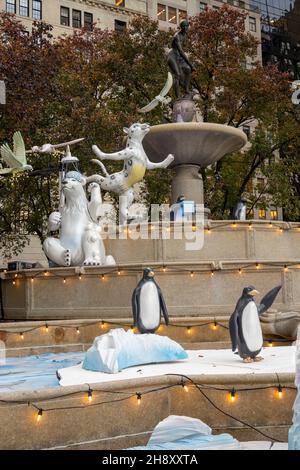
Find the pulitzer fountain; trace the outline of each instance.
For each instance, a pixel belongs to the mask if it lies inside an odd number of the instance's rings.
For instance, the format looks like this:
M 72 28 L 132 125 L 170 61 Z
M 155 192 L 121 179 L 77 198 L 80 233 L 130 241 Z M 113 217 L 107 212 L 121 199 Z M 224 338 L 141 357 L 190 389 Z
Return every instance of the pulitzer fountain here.
M 207 400 L 189 383 L 189 394 L 184 394 L 188 384 L 173 375 L 148 376 L 143 367 L 136 367 L 134 381 L 122 373 L 122 380 L 113 381 L 111 377 L 104 383 L 86 379 L 71 388 L 41 388 L 12 392 L 9 402 L 1 407 L 0 415 L 6 430 L 0 440 L 1 448 L 53 448 L 57 446 L 82 445 L 126 447 L 137 443 L 166 416 L 166 409 L 170 414 L 199 417 L 215 429 L 233 432 L 238 438 L 245 439 L 245 429 L 240 423 L 251 422 L 251 428 L 247 429 L 247 439 L 259 439 L 256 428 L 283 440 L 287 439 L 295 396 L 292 355 L 288 350 L 281 356 L 275 347 L 267 353 L 266 365 L 245 365 L 229 350 L 228 321 L 244 286 L 256 285 L 261 292 L 268 291 L 276 285 L 282 285 L 272 313 L 288 311 L 300 312 L 299 288 L 300 270 L 292 266 L 300 257 L 299 230 L 290 222 L 288 230 L 279 230 L 285 223 L 273 221 L 272 226 L 266 221 L 211 221 L 206 208 L 207 230 L 196 228 L 206 238 L 202 248 L 188 252 L 185 239 L 175 237 L 177 223 L 170 224 L 167 238 L 163 236 L 164 224 L 157 224 L 159 237 L 106 237 L 99 222 L 103 212 L 102 191 L 113 192 L 121 197 L 119 230 L 124 234 L 131 231 L 129 210 L 135 197 L 133 186 L 143 180 L 146 171 L 158 168 L 173 168 L 175 175 L 172 182 L 172 204 L 184 199 L 200 206 L 204 204 L 203 187 L 200 170 L 215 163 L 226 154 L 241 149 L 247 142 L 246 135 L 238 129 L 221 124 L 200 122 L 191 91 L 193 65 L 183 50 L 189 24 L 184 20 L 174 36 L 168 58 L 170 72 L 167 83 L 161 93 L 140 111 L 147 112 L 160 103 L 169 103 L 168 93 L 173 87 L 176 98 L 172 106 L 172 123 L 151 126 L 138 122 L 124 129 L 127 136 L 127 148 L 108 155 L 95 145 L 93 150 L 103 174 L 81 175 L 76 158 L 68 150 L 63 161 L 62 196 L 58 210 L 50 215 L 49 232 L 59 232 L 45 239 L 44 250 L 49 266 L 0 273 L 5 323 L 0 330 L 0 339 L 12 357 L 33 355 L 33 361 L 44 353 L 74 353 L 76 364 L 96 336 L 118 327 L 129 329 L 132 324 L 132 297 L 145 267 L 152 266 L 168 309 L 169 325 L 161 325 L 159 333 L 180 342 L 187 350 L 194 350 L 195 366 L 194 379 L 203 385 L 219 408 L 225 410 L 225 415 L 209 407 Z M 101 160 L 123 161 L 123 169 L 117 173 L 109 174 Z M 267 312 L 261 319 L 264 333 L 276 338 L 273 322 Z M 55 371 L 60 367 L 53 358 L 46 359 L 53 369 L 49 378 L 56 380 Z M 152 235 L 155 224 L 145 223 L 139 227 Z M 106 391 L 113 399 L 118 404 L 102 402 Z M 5 374 L 14 386 L 20 386 L 14 375 Z M 162 386 L 155 400 L 149 389 L 157 390 Z M 227 416 L 235 416 L 239 422 L 235 427 L 233 421 Z M 294 431 L 290 436 L 291 444 L 296 444 Z M 220 361 L 226 368 L 226 373 L 219 369 Z M 128 393 L 130 401 L 124 401 L 124 392 Z M 209 368 L 204 367 L 204 361 L 209 361 Z M 46 404 L 51 398 L 56 404 Z M 23 143 L 23 162 L 26 154 Z

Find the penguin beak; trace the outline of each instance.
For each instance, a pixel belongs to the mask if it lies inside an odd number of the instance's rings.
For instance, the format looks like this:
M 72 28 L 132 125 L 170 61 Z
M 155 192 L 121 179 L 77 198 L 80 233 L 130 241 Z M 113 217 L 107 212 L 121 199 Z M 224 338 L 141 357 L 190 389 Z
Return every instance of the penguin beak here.
M 255 289 L 253 289 L 249 294 L 252 296 L 258 295 L 260 293 Z

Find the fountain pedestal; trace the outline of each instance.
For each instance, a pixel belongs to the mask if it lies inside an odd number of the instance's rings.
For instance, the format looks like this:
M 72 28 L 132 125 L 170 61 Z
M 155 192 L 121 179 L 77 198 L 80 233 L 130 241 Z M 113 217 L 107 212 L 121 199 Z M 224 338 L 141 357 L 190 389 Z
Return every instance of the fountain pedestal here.
M 187 164 L 189 165 L 179 165 L 174 168 L 175 176 L 172 181 L 172 203 L 175 203 L 180 196 L 184 194 L 185 199 L 193 201 L 197 204 L 204 204 L 203 195 L 203 183 L 201 174 L 199 173 L 200 167 L 197 165 Z

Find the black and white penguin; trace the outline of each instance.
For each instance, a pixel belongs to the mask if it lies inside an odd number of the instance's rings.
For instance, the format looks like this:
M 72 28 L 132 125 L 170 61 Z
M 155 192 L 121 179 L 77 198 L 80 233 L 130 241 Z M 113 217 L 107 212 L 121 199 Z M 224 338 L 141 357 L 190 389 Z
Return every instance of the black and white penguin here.
M 132 296 L 132 307 L 134 322 L 134 326 L 137 327 L 140 333 L 154 333 L 159 328 L 161 320 L 161 314 L 163 314 L 166 325 L 169 322 L 167 308 L 160 288 L 154 279 L 154 271 L 150 268 L 146 268 L 143 273 L 143 277 L 135 289 Z
M 247 201 L 245 199 L 241 198 L 235 206 L 232 214 L 233 220 L 246 220 L 246 212 L 247 204 L 246 206 Z
M 239 356 L 246 362 L 250 362 L 262 360 L 258 355 L 262 348 L 263 344 L 263 336 L 259 316 L 270 308 L 282 286 L 275 287 L 264 296 L 259 306 L 258 307 L 254 301 L 254 296 L 259 292 L 252 286 L 244 287 L 242 295 L 238 301 L 229 322 L 229 326 L 233 353 L 237 348 Z

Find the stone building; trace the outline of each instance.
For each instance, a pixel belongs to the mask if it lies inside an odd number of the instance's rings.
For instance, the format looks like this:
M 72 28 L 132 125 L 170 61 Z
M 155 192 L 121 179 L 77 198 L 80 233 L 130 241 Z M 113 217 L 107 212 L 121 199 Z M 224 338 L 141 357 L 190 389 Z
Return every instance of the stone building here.
M 226 1 L 216 0 L 122 0 L 0 0 L 0 9 L 15 14 L 29 28 L 34 20 L 43 20 L 53 25 L 55 35 L 69 34 L 72 30 L 84 26 L 89 29 L 94 23 L 103 28 L 122 30 L 127 24 L 132 16 L 137 14 L 149 17 L 153 19 L 158 19 L 161 28 L 175 27 L 183 18 L 197 14 L 207 7 L 218 9 Z M 260 34 L 260 16 L 258 12 L 250 10 L 249 1 L 229 0 L 226 2 L 235 7 L 249 11 L 246 22 L 246 28 L 259 38 Z

